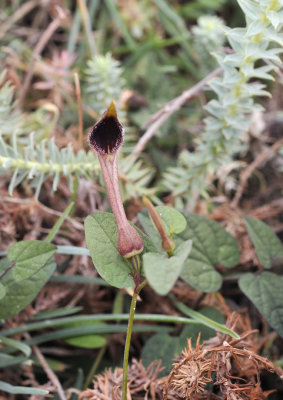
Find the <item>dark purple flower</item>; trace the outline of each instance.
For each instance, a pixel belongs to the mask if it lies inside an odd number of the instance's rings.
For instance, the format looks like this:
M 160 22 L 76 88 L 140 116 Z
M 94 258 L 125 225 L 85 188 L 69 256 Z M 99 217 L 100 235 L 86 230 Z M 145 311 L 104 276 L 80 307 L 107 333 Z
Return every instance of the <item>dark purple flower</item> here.
M 94 126 L 90 132 L 89 137 L 89 141 L 90 145 L 97 153 L 106 187 L 108 196 L 116 222 L 118 231 L 117 248 L 120 254 L 126 258 L 132 257 L 142 252 L 144 245 L 143 240 L 135 228 L 130 225 L 126 217 L 120 192 L 118 174 L 117 151 L 123 142 L 123 128 L 118 119 L 114 102 L 112 101 L 109 107 L 98 122 Z

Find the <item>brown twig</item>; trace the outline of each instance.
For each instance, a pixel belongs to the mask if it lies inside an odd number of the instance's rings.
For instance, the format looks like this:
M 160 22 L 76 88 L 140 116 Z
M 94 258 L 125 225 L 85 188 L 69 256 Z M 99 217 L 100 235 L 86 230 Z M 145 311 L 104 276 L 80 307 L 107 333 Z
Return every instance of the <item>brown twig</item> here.
M 66 395 L 65 397 L 64 391 L 59 380 L 46 361 L 45 358 L 37 346 L 33 346 L 32 348 L 41 365 L 44 370 L 46 374 L 57 390 L 58 395 L 61 400 L 66 400 Z
M 172 114 L 178 110 L 187 102 L 191 99 L 196 97 L 204 88 L 207 83 L 214 78 L 222 73 L 222 68 L 218 68 L 215 70 L 191 88 L 185 91 L 180 95 L 172 100 L 168 103 L 164 105 L 160 111 L 150 117 L 150 118 L 142 128 L 147 130 L 139 140 L 132 153 L 135 156 L 142 152 L 144 148 L 147 143 L 153 136 L 158 129 Z
M 0 40 L 4 37 L 5 33 L 9 30 L 9 28 L 19 20 L 21 19 L 27 14 L 34 8 L 40 5 L 41 1 L 39 0 L 32 0 L 22 4 L 0 27 Z
M 276 216 L 281 213 L 283 212 L 283 198 L 279 198 L 272 201 L 267 204 L 265 204 L 254 209 L 249 211 L 249 214 L 251 217 L 263 220 L 272 217 Z M 278 225 L 276 224 L 277 225 L 272 227 L 274 232 L 276 232 L 276 226 L 278 229 Z
M 0 202 L 7 202 L 9 203 L 29 205 L 32 207 L 38 207 L 42 209 L 45 212 L 58 217 L 61 217 L 63 213 L 59 211 L 54 210 L 46 206 L 42 203 L 38 201 L 33 198 L 31 199 L 15 198 L 3 196 L 0 195 Z M 70 222 L 74 227 L 76 229 L 84 232 L 84 228 L 83 224 L 73 218 L 67 216 L 66 220 Z
M 238 188 L 233 200 L 231 203 L 231 208 L 236 208 L 243 194 L 244 188 L 246 187 L 249 177 L 251 176 L 255 169 L 259 167 L 264 161 L 275 153 L 283 144 L 283 139 L 281 139 L 276 142 L 269 148 L 263 152 L 259 154 L 251 164 L 242 172 L 240 176 L 240 180 Z
M 78 109 L 79 127 L 78 125 L 79 135 L 79 148 L 82 148 L 83 146 L 83 119 L 82 106 L 81 91 L 80 84 L 78 76 L 78 72 L 74 74 L 75 86 L 75 90 L 77 101 Z
M 53 34 L 58 29 L 61 24 L 62 20 L 65 19 L 66 15 L 62 9 L 57 8 L 60 14 L 51 22 L 47 28 L 43 33 L 36 46 L 33 53 L 32 58 L 29 64 L 26 76 L 25 77 L 24 82 L 19 95 L 18 108 L 21 108 L 24 100 L 31 81 L 36 61 L 40 55 Z

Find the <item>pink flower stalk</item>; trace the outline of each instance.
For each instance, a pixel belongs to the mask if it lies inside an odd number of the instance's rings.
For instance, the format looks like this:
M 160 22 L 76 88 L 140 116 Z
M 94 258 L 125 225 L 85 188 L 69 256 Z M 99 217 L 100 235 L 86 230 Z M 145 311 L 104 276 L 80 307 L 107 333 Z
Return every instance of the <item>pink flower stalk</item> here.
M 110 105 L 101 118 L 93 127 L 89 135 L 89 141 L 90 145 L 97 153 L 106 187 L 107 193 L 116 222 L 118 233 L 117 244 L 117 248 L 119 252 L 123 257 L 128 258 L 132 257 L 142 252 L 144 244 L 143 240 L 137 231 L 128 222 L 123 205 L 119 185 L 118 172 L 117 151 L 123 142 L 123 128 L 118 119 L 114 102 L 112 101 Z

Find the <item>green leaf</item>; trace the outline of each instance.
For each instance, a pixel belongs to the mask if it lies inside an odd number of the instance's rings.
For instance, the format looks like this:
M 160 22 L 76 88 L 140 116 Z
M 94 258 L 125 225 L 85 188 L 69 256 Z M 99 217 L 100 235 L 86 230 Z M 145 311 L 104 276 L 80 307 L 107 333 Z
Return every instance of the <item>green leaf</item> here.
M 152 221 L 149 216 L 146 209 L 143 209 L 138 215 L 138 219 L 143 228 L 154 244 L 156 248 L 159 252 L 163 252 L 162 243 L 160 235 L 157 230 L 154 226 Z
M 143 266 L 145 273 L 146 278 L 148 279 L 149 283 L 156 292 L 161 295 L 165 295 L 171 290 L 179 276 L 183 267 L 184 263 L 190 252 L 192 247 L 192 240 L 187 241 L 183 242 L 178 246 L 174 252 L 174 256 L 168 258 L 167 254 L 153 253 L 148 253 L 144 254 L 143 259 Z
M 198 314 L 200 318 L 199 317 L 200 325 L 190 325 L 185 326 L 181 334 L 181 337 L 188 338 L 190 337 L 192 340 L 192 344 L 194 347 L 199 333 L 201 333 L 201 342 L 210 338 L 217 335 L 216 334 L 217 329 L 213 329 L 210 324 L 210 328 L 206 323 L 204 326 L 203 321 L 207 320 L 212 321 L 214 326 L 225 326 L 225 320 L 223 314 L 220 313 L 220 311 L 212 307 L 204 307 L 199 312 L 193 311 Z
M 156 210 L 160 216 L 164 224 L 165 230 L 166 228 L 166 233 L 170 236 L 177 234 L 181 232 L 185 229 L 187 222 L 183 215 L 178 211 L 171 207 L 167 206 L 157 206 Z M 158 251 L 163 253 L 163 249 L 162 247 L 160 234 L 158 232 L 147 212 L 144 208 L 138 215 L 139 221 L 146 232 L 149 236 Z
M 21 363 L 22 363 L 27 360 L 31 353 L 31 347 L 17 340 L 11 339 L 4 336 L 0 336 L 0 344 L 5 345 L 8 347 L 9 353 L 13 352 L 14 351 L 20 351 L 25 355 L 23 356 L 12 356 L 3 352 L 0 352 L 0 368 L 6 368 L 9 366 L 15 365 Z
M 178 211 L 172 207 L 168 206 L 158 206 L 157 205 L 156 210 L 162 219 L 163 222 L 168 235 L 172 236 L 173 234 L 177 234 L 183 232 L 186 227 L 187 223 L 186 220 L 182 214 Z
M 6 295 L 6 291 L 5 287 L 1 282 L 0 284 L 0 300 Z
M 239 338 L 239 335 L 232 330 L 226 327 L 225 322 L 222 315 L 222 319 L 218 319 L 219 314 L 216 309 L 212 308 L 213 312 L 212 310 L 211 318 L 209 313 L 203 312 L 203 308 L 200 312 L 198 312 L 192 309 L 180 302 L 176 302 L 175 304 L 178 309 L 186 315 L 189 316 L 204 326 L 205 326 L 211 330 L 220 332 L 230 336 L 237 339 Z
M 77 336 L 71 337 L 63 340 L 69 344 L 77 347 L 94 349 L 102 347 L 107 343 L 107 338 L 100 335 L 90 334 L 89 335 Z M 95 326 L 106 326 L 106 324 L 100 321 L 86 321 L 82 322 L 77 322 L 71 323 L 64 327 L 73 328 L 79 328 Z
M 91 257 L 96 268 L 103 279 L 111 285 L 120 288 L 125 288 L 133 286 L 133 280 L 129 275 L 131 271 L 129 261 L 122 257 L 117 250 L 117 229 L 115 220 L 113 214 L 105 212 L 97 212 L 92 216 L 88 216 L 85 221 L 85 229 L 86 241 Z M 155 251 L 155 248 L 147 236 L 143 234 L 137 229 L 141 235 L 144 241 L 145 247 L 143 252 Z
M 69 215 L 73 209 L 74 207 L 74 202 L 71 202 L 67 208 L 64 211 L 51 230 L 48 235 L 45 239 L 45 242 L 50 243 L 54 238 L 62 225 L 64 221 Z
M 48 280 L 52 274 L 56 266 L 54 262 L 50 262 L 42 268 L 27 279 L 24 279 L 20 281 L 15 281 L 12 269 L 3 277 L 2 282 L 6 289 L 6 296 L 0 300 L 0 318 L 6 319 L 11 317 L 15 315 L 23 309 L 29 304 L 30 304 L 37 295 L 41 289 Z M 0 261 L 0 266 L 3 262 L 7 265 L 7 259 L 5 259 Z
M 42 320 L 56 318 L 74 314 L 77 313 L 82 310 L 82 307 L 78 306 L 76 307 L 70 307 L 58 308 L 53 310 L 49 310 L 41 312 L 40 312 L 32 317 L 32 320 Z
M 189 258 L 185 263 L 184 267 L 181 274 L 181 278 L 183 279 L 193 287 L 196 289 L 207 293 L 216 291 L 220 289 L 222 282 L 222 278 L 220 274 L 215 271 L 213 267 L 204 261 L 200 261 Z
M 152 361 L 157 360 L 162 360 L 162 366 L 166 367 L 162 372 L 161 377 L 169 374 L 172 368 L 172 364 L 175 356 L 179 354 L 186 345 L 186 339 L 178 337 L 172 337 L 165 333 L 158 333 L 148 339 L 142 350 L 141 357 L 143 363 L 147 368 Z
M 0 343 L 1 343 L 12 348 L 16 350 L 20 350 L 25 356 L 29 357 L 31 353 L 31 348 L 27 345 L 17 340 L 12 339 L 2 336 L 0 336 Z
M 185 240 L 191 239 L 193 243 L 192 251 L 182 270 L 181 277 L 192 286 L 197 289 L 206 292 L 212 292 L 217 290 L 221 287 L 222 279 L 221 275 L 213 269 L 215 265 L 220 264 L 228 268 L 235 266 L 239 262 L 240 252 L 236 240 L 219 224 L 207 218 L 195 214 L 183 213 L 187 221 L 187 227 L 179 236 Z
M 2 336 L 13 335 L 26 332 L 42 330 L 42 329 L 67 325 L 71 322 L 92 321 L 117 321 L 115 322 L 124 321 L 128 321 L 130 315 L 126 314 L 93 314 L 91 315 L 82 315 L 62 318 L 58 318 L 50 320 L 41 321 L 25 325 L 21 325 L 14 328 L 5 329 L 1 331 Z M 174 316 L 170 316 L 162 314 L 135 314 L 135 321 L 143 321 L 154 322 L 158 323 L 158 328 L 162 328 L 161 327 L 160 323 L 168 323 L 196 324 L 196 321 L 185 317 Z M 106 330 L 104 326 L 101 331 L 101 327 L 92 328 L 92 334 L 95 330 L 95 334 L 108 333 L 109 324 Z M 76 329 L 76 333 L 68 336 L 75 336 L 83 333 L 78 329 Z M 139 325 L 139 327 L 145 327 L 144 323 L 143 325 Z M 149 330 L 155 326 L 151 325 Z M 90 333 L 89 330 L 84 334 Z
M 90 256 L 89 251 L 88 249 L 80 247 L 74 246 L 69 246 L 57 245 L 57 248 L 56 253 L 60 254 L 73 255 L 79 255 Z
M 251 273 L 242 275 L 239 281 L 239 286 L 246 296 L 251 300 L 262 315 L 265 318 L 272 328 L 276 330 L 281 337 L 283 337 L 283 277 L 270 272 L 264 271 L 263 273 L 257 276 Z
M 283 246 L 279 239 L 265 223 L 251 217 L 248 217 L 245 219 L 249 235 L 255 248 L 257 256 L 261 264 L 266 268 L 271 268 L 272 264 L 272 260 L 276 257 L 283 257 Z
M 19 386 L 14 386 L 2 381 L 0 381 L 0 390 L 13 394 L 18 394 L 37 395 L 47 395 L 49 392 L 46 390 L 35 388 Z
M 9 266 L 11 265 L 10 260 L 9 262 L 8 258 L 4 258 L 0 259 L 0 275 L 3 277 L 0 279 L 3 279 L 4 273 L 8 268 L 9 271 Z
M 26 279 L 30 277 L 44 266 L 48 260 L 49 260 L 56 250 L 56 246 L 51 244 L 40 241 L 35 240 L 33 241 L 23 241 L 13 244 L 10 248 L 8 252 L 8 257 L 11 262 L 16 263 L 15 267 L 13 267 L 13 275 L 16 280 L 19 281 Z
M 91 334 L 104 334 L 119 333 L 123 333 L 127 332 L 127 324 L 108 324 L 105 326 L 92 326 L 75 328 L 63 329 L 39 335 L 26 340 L 25 343 L 31 345 L 35 345 L 50 342 L 54 340 L 63 339 L 80 335 L 83 336 Z M 171 327 L 167 326 L 149 325 L 141 324 L 143 325 L 135 325 L 133 328 L 133 332 L 162 332 L 171 330 Z
M 172 369 L 172 364 L 175 357 L 177 355 L 185 348 L 187 342 L 187 338 L 191 338 L 193 347 L 195 345 L 199 332 L 201 335 L 201 342 L 210 338 L 216 335 L 215 330 L 209 328 L 201 324 L 189 325 L 185 326 L 179 337 L 173 337 L 165 333 L 159 333 L 151 337 L 146 343 L 142 351 L 141 357 L 145 366 L 147 366 L 154 360 L 161 360 L 165 369 L 162 373 L 163 376 L 168 375 Z M 205 307 L 199 312 L 208 318 L 217 320 L 219 323 L 223 323 L 224 319 L 221 313 L 217 310 L 211 307 Z
M 25 362 L 29 359 L 25 356 L 12 356 L 8 354 L 0 352 L 0 368 L 5 368 L 9 367 L 13 365 L 20 364 Z

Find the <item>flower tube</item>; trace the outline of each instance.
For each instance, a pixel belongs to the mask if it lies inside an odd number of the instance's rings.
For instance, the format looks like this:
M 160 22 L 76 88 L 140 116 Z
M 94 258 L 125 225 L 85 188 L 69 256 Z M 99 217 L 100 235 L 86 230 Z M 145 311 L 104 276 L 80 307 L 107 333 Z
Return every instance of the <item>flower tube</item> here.
M 144 245 L 143 240 L 135 228 L 130 225 L 126 217 L 119 186 L 118 171 L 118 165 L 117 152 L 123 141 L 123 133 L 124 129 L 118 120 L 114 102 L 112 101 L 109 107 L 98 122 L 94 125 L 89 134 L 89 144 L 97 153 L 101 168 L 109 200 L 116 222 L 118 234 L 117 241 L 117 248 L 119 252 L 123 257 L 128 258 L 132 257 L 142 252 Z

